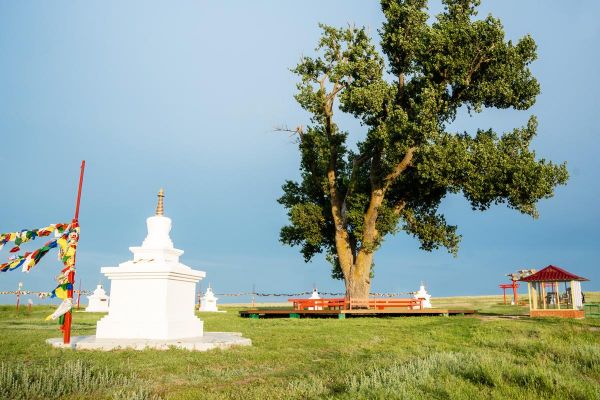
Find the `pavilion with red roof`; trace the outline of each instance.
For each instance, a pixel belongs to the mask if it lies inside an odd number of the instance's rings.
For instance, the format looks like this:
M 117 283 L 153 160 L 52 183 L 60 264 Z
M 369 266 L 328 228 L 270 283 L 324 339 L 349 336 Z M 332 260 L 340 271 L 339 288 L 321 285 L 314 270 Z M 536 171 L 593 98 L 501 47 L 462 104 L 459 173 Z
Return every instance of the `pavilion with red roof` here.
M 531 317 L 541 317 L 545 316 L 575 318 L 584 318 L 583 303 L 583 299 L 580 282 L 584 281 L 588 281 L 588 279 L 573 274 L 557 266 L 550 265 L 539 271 L 518 280 L 528 283 L 528 287 L 530 314 Z

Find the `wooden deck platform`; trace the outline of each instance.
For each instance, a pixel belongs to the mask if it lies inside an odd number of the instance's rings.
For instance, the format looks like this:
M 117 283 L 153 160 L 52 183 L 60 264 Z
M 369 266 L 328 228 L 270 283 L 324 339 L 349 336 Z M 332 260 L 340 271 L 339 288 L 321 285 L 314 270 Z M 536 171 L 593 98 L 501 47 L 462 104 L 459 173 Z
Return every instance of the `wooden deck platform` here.
M 388 308 L 384 310 L 368 309 L 338 310 L 305 310 L 283 309 L 252 309 L 240 311 L 239 316 L 247 318 L 333 318 L 343 319 L 353 317 L 389 317 L 412 316 L 445 316 L 475 314 L 477 310 L 455 309 L 418 309 L 412 310 L 404 308 Z

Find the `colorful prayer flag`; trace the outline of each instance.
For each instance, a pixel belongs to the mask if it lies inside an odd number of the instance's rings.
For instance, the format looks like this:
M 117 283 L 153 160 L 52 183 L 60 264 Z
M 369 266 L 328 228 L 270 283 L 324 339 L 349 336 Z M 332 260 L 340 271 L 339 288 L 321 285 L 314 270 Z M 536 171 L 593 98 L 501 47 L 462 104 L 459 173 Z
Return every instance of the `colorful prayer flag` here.
M 73 305 L 72 299 L 71 298 L 67 298 L 63 300 L 63 301 L 53 313 L 45 318 L 47 320 L 51 320 L 49 319 L 55 320 L 70 311 Z
M 51 293 L 51 298 L 55 298 L 56 297 L 63 300 L 67 298 L 67 296 L 68 290 L 72 290 L 74 286 L 70 283 L 63 283 L 65 284 L 58 285 Z

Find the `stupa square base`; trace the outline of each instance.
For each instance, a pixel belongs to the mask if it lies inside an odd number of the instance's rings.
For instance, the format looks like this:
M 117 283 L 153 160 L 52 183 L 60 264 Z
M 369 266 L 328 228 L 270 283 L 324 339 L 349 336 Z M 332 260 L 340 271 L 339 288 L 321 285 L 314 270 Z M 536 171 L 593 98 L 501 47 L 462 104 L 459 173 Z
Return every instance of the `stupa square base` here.
M 205 351 L 213 349 L 226 349 L 235 346 L 251 346 L 251 339 L 243 338 L 241 333 L 235 332 L 204 332 L 203 336 L 191 338 L 172 340 L 130 339 L 99 339 L 94 336 L 79 336 L 71 337 L 71 343 L 67 345 L 64 344 L 62 338 L 51 338 L 46 340 L 47 343 L 57 348 L 68 348 L 76 350 L 92 350 L 107 351 L 123 349 L 143 350 L 147 349 L 166 350 L 173 348 L 183 349 L 193 351 Z
M 203 322 L 193 314 L 190 317 L 183 320 L 174 320 L 167 318 L 148 320 L 137 320 L 113 317 L 109 314 L 97 322 L 96 335 L 97 339 L 143 339 L 169 341 L 200 337 L 203 335 Z

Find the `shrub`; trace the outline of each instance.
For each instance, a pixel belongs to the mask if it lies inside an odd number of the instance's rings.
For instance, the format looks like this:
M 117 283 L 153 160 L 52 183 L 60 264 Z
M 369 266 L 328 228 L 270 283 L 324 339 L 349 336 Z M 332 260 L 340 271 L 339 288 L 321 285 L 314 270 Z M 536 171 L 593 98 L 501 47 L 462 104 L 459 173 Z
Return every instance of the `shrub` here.
M 132 376 L 127 376 L 108 369 L 87 365 L 79 361 L 32 366 L 22 363 L 0 363 L 0 398 L 13 400 L 56 399 L 71 395 L 78 395 L 98 393 L 109 393 L 116 387 L 135 387 L 129 392 L 121 391 L 118 398 L 136 400 L 157 399 L 147 391 L 137 388 L 139 382 Z

